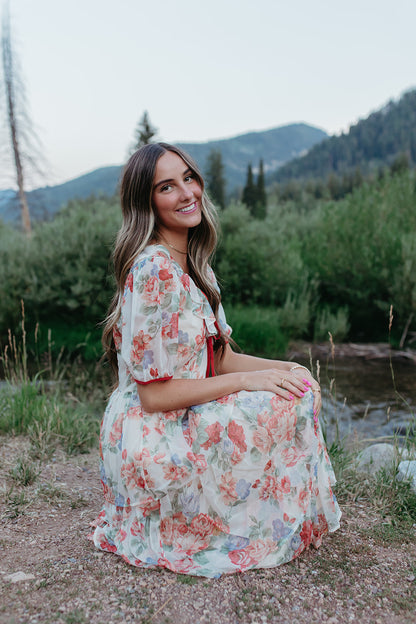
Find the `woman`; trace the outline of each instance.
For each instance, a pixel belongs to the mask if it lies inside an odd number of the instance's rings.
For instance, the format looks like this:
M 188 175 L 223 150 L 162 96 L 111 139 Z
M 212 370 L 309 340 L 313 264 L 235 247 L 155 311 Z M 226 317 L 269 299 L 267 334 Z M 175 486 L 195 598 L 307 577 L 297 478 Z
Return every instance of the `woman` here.
M 324 533 L 338 529 L 340 512 L 330 487 L 335 481 L 317 418 L 321 405 L 320 387 L 305 367 L 289 362 L 268 360 L 233 352 L 229 342 L 231 330 L 226 323 L 216 279 L 208 263 L 216 243 L 215 212 L 205 193 L 202 177 L 193 161 L 177 147 L 161 143 L 143 146 L 127 162 L 121 184 L 123 222 L 116 244 L 114 258 L 117 289 L 105 326 L 104 338 L 107 354 L 117 374 L 119 382 L 108 403 L 101 429 L 102 479 L 105 503 L 96 523 L 94 542 L 99 548 L 120 554 L 127 562 L 141 567 L 161 566 L 177 572 L 210 577 L 253 568 L 272 567 L 293 559 L 311 543 L 318 548 Z

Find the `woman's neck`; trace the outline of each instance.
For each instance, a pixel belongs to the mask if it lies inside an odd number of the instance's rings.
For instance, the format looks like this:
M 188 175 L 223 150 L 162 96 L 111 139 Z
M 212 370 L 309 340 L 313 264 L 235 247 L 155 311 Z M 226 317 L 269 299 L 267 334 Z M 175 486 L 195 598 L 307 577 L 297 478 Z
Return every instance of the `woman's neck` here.
M 181 267 L 185 273 L 189 273 L 187 260 L 188 248 L 188 241 L 187 234 L 184 236 L 178 236 L 171 232 L 166 233 L 160 232 L 158 238 L 158 242 L 165 246 L 168 250 L 171 256 Z

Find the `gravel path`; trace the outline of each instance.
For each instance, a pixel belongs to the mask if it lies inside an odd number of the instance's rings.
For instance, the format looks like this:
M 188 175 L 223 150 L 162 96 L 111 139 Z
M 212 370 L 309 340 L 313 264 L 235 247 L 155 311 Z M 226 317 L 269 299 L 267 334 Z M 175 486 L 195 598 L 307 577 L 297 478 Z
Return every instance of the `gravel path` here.
M 176 624 L 270 623 L 304 624 L 359 622 L 365 624 L 414 624 L 416 620 L 416 525 L 412 534 L 398 534 L 374 512 L 370 512 L 358 504 L 343 507 L 342 529 L 326 538 L 321 549 L 306 552 L 293 562 L 275 569 L 250 572 L 211 580 L 179 575 L 162 570 L 145 571 L 130 567 L 114 555 L 98 552 L 87 538 L 90 523 L 100 509 L 101 501 L 97 450 L 71 459 L 58 452 L 42 466 L 42 472 L 33 485 L 12 489 L 8 473 L 18 456 L 28 450 L 24 438 L 1 438 L 0 445 L 1 508 L 0 541 L 0 624 L 26 623 L 93 624 L 126 622 Z M 17 581 L 16 572 L 20 572 L 30 578 Z

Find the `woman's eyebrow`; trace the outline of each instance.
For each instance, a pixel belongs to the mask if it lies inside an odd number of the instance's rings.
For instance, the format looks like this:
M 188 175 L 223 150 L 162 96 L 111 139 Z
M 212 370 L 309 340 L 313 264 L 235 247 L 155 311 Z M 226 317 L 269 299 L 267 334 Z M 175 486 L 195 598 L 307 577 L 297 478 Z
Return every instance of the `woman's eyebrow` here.
M 158 186 L 169 183 L 174 181 L 173 177 L 169 179 L 161 180 L 154 185 L 153 189 L 156 189 Z M 188 167 L 183 173 L 182 176 L 184 177 L 190 173 L 192 173 L 192 169 Z

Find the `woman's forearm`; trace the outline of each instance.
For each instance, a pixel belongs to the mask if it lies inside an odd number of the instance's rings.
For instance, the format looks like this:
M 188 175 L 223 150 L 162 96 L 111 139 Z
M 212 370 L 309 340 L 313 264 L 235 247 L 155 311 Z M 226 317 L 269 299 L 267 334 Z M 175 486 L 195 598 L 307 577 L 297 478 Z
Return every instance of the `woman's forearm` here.
M 173 379 L 166 381 L 155 381 L 145 385 L 138 384 L 138 391 L 141 403 L 144 409 L 149 412 L 163 412 L 186 408 L 192 405 L 204 403 L 215 400 L 232 393 L 244 389 L 247 384 L 244 373 L 240 373 L 236 372 L 203 379 Z
M 226 345 L 223 358 L 217 358 L 216 371 L 220 374 L 225 374 L 235 372 L 246 372 L 270 369 L 278 369 L 282 371 L 289 371 L 291 367 L 295 366 L 296 362 L 291 362 L 262 358 L 234 352 L 229 345 Z

